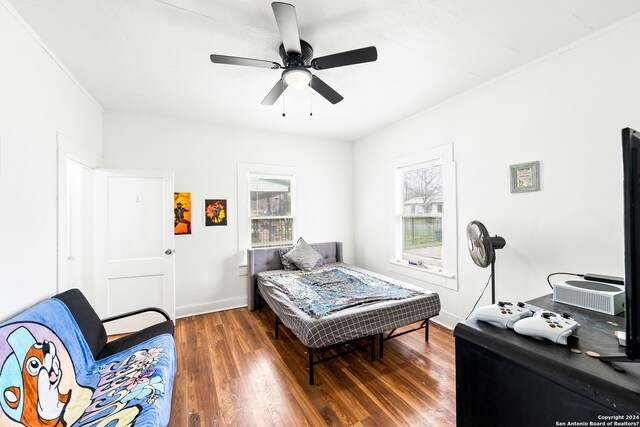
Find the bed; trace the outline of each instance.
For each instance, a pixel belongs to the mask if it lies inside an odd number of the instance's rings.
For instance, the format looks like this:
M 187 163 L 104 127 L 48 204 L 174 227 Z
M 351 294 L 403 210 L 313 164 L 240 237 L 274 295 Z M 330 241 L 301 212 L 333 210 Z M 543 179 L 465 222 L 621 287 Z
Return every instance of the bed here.
M 353 266 L 342 263 L 342 242 L 310 244 L 323 257 L 321 269 L 328 269 L 352 272 L 357 275 L 364 274 L 418 293 L 407 298 L 365 303 L 346 308 L 318 317 L 309 314 L 294 304 L 290 297 L 277 282 L 279 277 L 291 277 L 295 272 L 284 270 L 280 256 L 279 248 L 251 249 L 248 252 L 247 274 L 248 280 L 248 306 L 250 310 L 260 309 L 264 300 L 275 314 L 275 337 L 278 338 L 278 329 L 280 322 L 289 328 L 308 350 L 309 376 L 310 385 L 314 383 L 314 366 L 345 354 L 365 348 L 369 349 L 372 363 L 376 358 L 375 346 L 376 336 L 379 340 L 379 357 L 383 357 L 384 341 L 411 332 L 424 329 L 425 340 L 428 340 L 429 318 L 438 315 L 440 308 L 440 302 L 438 294 Z M 420 326 L 396 334 L 397 329 L 421 321 Z M 327 350 L 339 348 L 347 349 L 325 357 Z

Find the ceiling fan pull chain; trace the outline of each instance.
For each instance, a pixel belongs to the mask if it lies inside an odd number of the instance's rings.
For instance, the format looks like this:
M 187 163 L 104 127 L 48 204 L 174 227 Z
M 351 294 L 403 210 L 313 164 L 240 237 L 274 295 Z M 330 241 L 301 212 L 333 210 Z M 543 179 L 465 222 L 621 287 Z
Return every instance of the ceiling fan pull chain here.
M 312 108 L 313 106 L 312 101 L 313 95 L 310 84 L 309 86 L 309 90 L 310 108 L 310 116 L 313 116 Z
M 283 111 L 282 116 L 284 117 L 286 116 L 285 109 L 285 100 L 286 94 L 284 93 L 286 88 L 285 83 L 283 78 L 282 80 L 283 90 L 282 94 L 282 98 L 283 102 L 282 101 Z

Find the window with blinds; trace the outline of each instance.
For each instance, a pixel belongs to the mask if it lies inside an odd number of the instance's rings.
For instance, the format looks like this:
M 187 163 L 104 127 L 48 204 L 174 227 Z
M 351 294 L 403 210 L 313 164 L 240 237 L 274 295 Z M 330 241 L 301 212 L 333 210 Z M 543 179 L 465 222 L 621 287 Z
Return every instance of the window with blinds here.
M 251 234 L 251 248 L 287 245 L 293 243 L 295 217 L 293 206 L 293 176 L 285 175 L 269 175 L 250 173 L 248 183 L 249 183 L 250 213 L 249 217 Z

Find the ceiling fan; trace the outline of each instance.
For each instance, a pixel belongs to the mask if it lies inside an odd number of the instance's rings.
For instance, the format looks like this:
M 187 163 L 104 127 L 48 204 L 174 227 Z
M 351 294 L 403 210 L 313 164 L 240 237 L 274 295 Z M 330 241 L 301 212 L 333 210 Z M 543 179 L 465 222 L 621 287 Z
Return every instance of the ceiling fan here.
M 320 70 L 368 62 L 377 61 L 377 49 L 373 46 L 333 54 L 313 59 L 313 47 L 305 41 L 300 39 L 295 8 L 292 4 L 280 2 L 273 2 L 272 7 L 282 40 L 279 50 L 283 65 L 269 61 L 239 57 L 211 54 L 210 58 L 213 63 L 248 66 L 275 69 L 283 69 L 281 78 L 262 101 L 262 105 L 273 105 L 276 101 L 289 86 L 296 88 L 309 86 L 334 105 L 344 98 L 318 77 L 311 73 L 308 69 Z

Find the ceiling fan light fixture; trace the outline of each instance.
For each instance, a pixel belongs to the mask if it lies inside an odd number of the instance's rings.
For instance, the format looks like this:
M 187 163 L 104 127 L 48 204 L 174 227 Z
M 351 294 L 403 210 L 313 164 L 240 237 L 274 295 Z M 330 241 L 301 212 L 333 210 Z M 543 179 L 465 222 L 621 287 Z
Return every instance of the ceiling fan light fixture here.
M 303 68 L 296 68 L 294 69 L 286 70 L 283 74 L 283 78 L 286 85 L 297 89 L 302 88 L 309 85 L 312 75 L 309 71 Z

